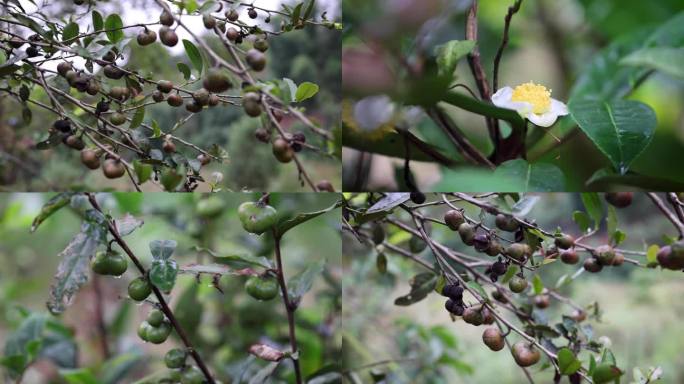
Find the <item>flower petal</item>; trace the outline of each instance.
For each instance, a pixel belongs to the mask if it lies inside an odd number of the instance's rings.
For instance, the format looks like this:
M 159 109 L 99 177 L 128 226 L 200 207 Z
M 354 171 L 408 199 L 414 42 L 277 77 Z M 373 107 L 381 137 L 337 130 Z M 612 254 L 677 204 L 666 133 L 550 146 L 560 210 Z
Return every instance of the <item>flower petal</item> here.
M 545 127 L 549 127 L 553 125 L 556 121 L 559 115 L 551 111 L 548 112 L 540 115 L 532 113 L 530 113 L 527 117 L 529 121 L 538 126 Z
M 500 89 L 493 95 L 492 94 L 491 100 L 494 105 L 501 107 L 503 107 L 503 103 L 509 102 L 511 99 L 513 93 L 513 89 L 512 88 L 507 86 Z
M 567 106 L 567 105 L 557 100 L 552 98 L 551 103 L 550 112 L 556 113 L 557 115 L 562 116 L 568 115 L 569 113 Z

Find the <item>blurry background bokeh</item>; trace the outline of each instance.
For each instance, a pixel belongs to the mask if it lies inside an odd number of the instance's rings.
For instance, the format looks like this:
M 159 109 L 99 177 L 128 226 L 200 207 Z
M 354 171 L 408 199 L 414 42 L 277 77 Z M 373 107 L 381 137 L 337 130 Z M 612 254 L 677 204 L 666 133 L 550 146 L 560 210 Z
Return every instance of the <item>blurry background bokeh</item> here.
M 533 81 L 553 90 L 552 97 L 567 102 L 570 89 L 584 69 L 598 53 L 612 43 L 661 25 L 684 9 L 684 4 L 679 0 L 667 0 L 652 2 L 613 0 L 526 0 L 512 21 L 509 44 L 503 55 L 499 75 L 499 88 Z M 430 54 L 437 45 L 453 40 L 465 40 L 465 15 L 471 4 L 471 0 L 344 0 L 343 72 L 356 65 L 359 71 L 349 70 L 350 76 L 344 80 L 343 91 L 347 97 L 361 97 L 348 89 L 365 90 L 370 94 L 402 86 L 394 75 L 415 63 L 398 61 L 392 52 L 412 52 L 420 47 Z M 680 165 L 684 159 L 684 81 L 655 72 L 628 98 L 646 103 L 656 111 L 658 121 L 655 138 L 630 168 L 635 172 L 682 183 L 684 176 Z M 530 160 L 551 162 L 562 169 L 566 177 L 566 190 L 577 191 L 584 190 L 586 181 L 598 170 L 611 164 L 580 130 L 576 130 L 557 146 L 553 135 L 558 135 L 557 127 L 544 135 L 544 139 L 528 153 Z M 403 160 L 368 154 L 362 157 L 358 151 L 344 148 L 344 190 L 406 190 L 400 177 Z M 512 1 L 480 1 L 478 14 L 481 60 L 491 85 L 494 56 L 501 43 L 505 14 Z M 458 173 L 434 164 L 413 162 L 411 168 L 421 190 L 445 191 L 490 190 L 497 188 L 472 189 L 458 181 L 466 179 L 476 181 L 479 174 L 458 168 Z M 483 117 L 449 107 L 450 116 L 477 148 L 488 154 L 492 149 Z M 459 158 L 449 140 L 425 114 L 409 123 L 412 133 L 437 146 L 452 158 Z M 457 67 L 457 81 L 477 91 L 468 63 L 464 58 Z M 377 52 L 376 56 L 357 57 L 353 52 Z
M 126 178 L 112 181 L 105 178 L 101 172 L 91 172 L 80 164 L 79 153 L 62 146 L 42 151 L 34 150 L 33 145 L 47 138 L 47 130 L 55 119 L 54 114 L 33 106 L 30 124 L 23 122 L 21 105 L 0 90 L 0 190 L 21 191 L 69 190 L 74 188 L 132 190 L 133 186 Z M 292 191 L 301 190 L 295 164 L 281 164 L 273 156 L 271 147 L 255 139 L 254 130 L 259 127 L 260 120 L 247 117 L 241 108 L 227 106 L 205 110 L 191 119 L 174 134 L 205 149 L 216 143 L 228 152 L 229 160 L 224 164 L 211 164 L 201 170 L 206 180 L 211 180 L 211 173 L 217 171 L 223 173 L 223 186 L 235 191 L 242 189 Z M 309 117 L 329 131 L 338 125 L 340 92 L 340 32 L 322 27 L 307 28 L 271 38 L 267 58 L 269 65 L 259 76 L 262 80 L 289 78 L 298 84 L 308 81 L 318 84 L 321 89 L 317 95 L 303 104 Z M 152 73 L 155 79 L 166 79 L 178 84 L 184 81 L 175 63 L 190 63 L 181 43 L 170 49 L 159 42 L 143 48 L 133 41 L 124 52 L 125 60 L 118 64 L 137 69 L 142 74 Z M 150 22 L 158 19 L 161 10 L 154 0 L 127 0 L 123 1 L 97 1 L 97 9 L 101 12 L 119 13 L 125 25 Z M 339 159 L 304 150 L 300 155 L 304 159 L 307 171 L 314 180 L 327 179 L 338 189 L 341 171 Z M 81 16 L 82 30 L 91 22 L 90 12 L 68 0 L 38 2 L 41 12 L 56 18 Z M 162 103 L 146 107 L 146 121 L 155 119 L 163 130 L 170 129 L 178 121 L 189 114 L 184 108 L 174 108 Z M 184 16 L 194 33 L 207 41 L 211 47 L 223 57 L 228 59 L 228 54 L 216 37 L 210 35 L 203 26 L 200 16 Z M 327 12 L 328 19 L 340 18 L 340 0 L 322 0 L 316 2 L 316 14 Z M 320 146 L 321 139 L 299 124 L 297 119 L 287 119 L 282 122 L 290 130 L 304 132 L 311 143 Z M 253 4 L 269 9 L 278 10 L 282 4 L 294 4 L 294 0 L 257 0 Z M 49 100 L 44 93 L 35 92 L 31 97 L 44 101 Z M 179 39 L 192 39 L 186 32 L 178 28 Z M 270 25 L 274 28 L 281 24 L 275 14 Z M 24 0 L 27 10 L 35 10 L 36 6 Z M 148 182 L 144 187 L 153 191 L 159 190 Z M 82 67 L 84 61 L 75 58 L 76 67 Z M 136 28 L 126 31 L 127 35 L 139 33 Z
M 145 344 L 136 334 L 137 327 L 150 310 L 149 305 L 140 305 L 127 298 L 126 287 L 137 274 L 129 262 L 129 271 L 120 279 L 101 276 L 97 279 L 104 305 L 104 316 L 112 357 L 103 367 L 95 307 L 96 298 L 91 280 L 74 298 L 71 306 L 59 317 L 50 316 L 45 306 L 53 276 L 60 261 L 58 254 L 79 230 L 81 219 L 75 211 L 67 206 L 52 216 L 33 234 L 29 233 L 31 222 L 50 194 L 0 194 L 0 344 L 0 356 L 4 355 L 5 343 L 22 322 L 22 310 L 44 316 L 64 325 L 74 336 L 59 343 L 45 344 L 40 356 L 61 357 L 65 367 L 89 369 L 93 372 L 117 378 L 116 383 L 130 383 L 147 374 L 165 369 L 163 359 L 167 350 L 182 345 L 174 334 L 162 345 Z M 211 276 L 203 276 L 198 283 L 193 275 L 180 274 L 169 300 L 175 314 L 216 376 L 225 383 L 246 383 L 264 363 L 247 354 L 248 347 L 257 341 L 288 349 L 288 323 L 280 296 L 272 301 L 260 302 L 247 295 L 243 287 L 246 277 L 225 275 L 218 281 L 223 293 L 214 288 Z M 133 251 L 147 267 L 151 261 L 149 241 L 161 239 L 174 239 L 179 243 L 174 256 L 180 266 L 198 262 L 208 264 L 214 262 L 207 254 L 199 254 L 191 248 L 200 245 L 224 254 L 253 254 L 273 259 L 273 244 L 269 237 L 252 235 L 244 231 L 237 217 L 237 208 L 242 202 L 258 199 L 256 194 L 223 194 L 211 196 L 224 200 L 226 207 L 219 217 L 209 220 L 200 220 L 196 209 L 200 194 L 136 193 L 117 193 L 107 198 L 103 208 L 110 209 L 114 218 L 129 213 L 145 221 L 143 226 L 125 238 Z M 312 290 L 305 296 L 295 316 L 302 368 L 304 376 L 340 360 L 341 252 L 338 209 L 298 226 L 283 237 L 282 250 L 286 278 L 296 275 L 313 262 L 326 259 L 325 270 L 315 278 Z M 273 194 L 270 202 L 281 214 L 315 211 L 331 206 L 340 197 L 332 194 Z M 55 365 L 46 359 L 39 359 L 24 376 L 24 383 L 48 383 L 45 378 L 55 374 Z M 284 361 L 272 380 L 282 382 L 293 380 L 293 372 Z M 6 371 L 0 366 L 0 379 L 3 383 Z
M 507 349 L 497 352 L 490 351 L 482 342 L 483 327 L 475 327 L 460 320 L 453 322 L 444 308 L 444 298 L 432 291 L 426 299 L 407 307 L 395 306 L 393 300 L 410 292 L 409 278 L 425 270 L 419 264 L 386 250 L 388 263 L 386 275 L 379 273 L 376 267 L 376 251 L 360 244 L 345 231 L 343 257 L 343 281 L 344 367 L 351 370 L 377 362 L 392 361 L 372 367 L 386 374 L 390 383 L 484 383 L 523 384 L 528 382 Z M 558 292 L 584 307 L 597 301 L 602 312 L 602 322 L 591 321 L 595 339 L 604 336 L 609 337 L 618 365 L 626 372 L 622 382 L 632 382 L 632 371 L 636 366 L 646 373 L 651 366 L 663 368 L 663 383 L 684 383 L 684 358 L 681 353 L 684 342 L 684 304 L 677 298 L 684 294 L 684 277 L 681 272 L 641 268 L 625 263 L 622 267 L 605 269 L 599 274 L 584 273 Z M 631 207 L 618 210 L 618 227 L 628 235 L 621 248 L 642 251 L 650 244 L 663 244 L 662 235 L 675 236 L 676 232 L 645 195 L 637 194 Z M 541 199 L 526 217 L 535 219 L 541 227 L 553 231 L 558 225 L 567 233 L 578 236 L 581 232 L 572 218 L 572 212 L 584 209 L 579 194 L 543 194 Z M 434 226 L 432 236 L 436 241 L 475 257 L 492 259 L 463 245 L 457 234 L 441 226 Z M 544 266 L 539 274 L 545 286 L 553 287 L 561 276 L 575 273 L 579 268 L 556 262 Z M 548 367 L 540 372 L 546 358 L 528 369 L 538 383 L 552 383 L 553 371 Z M 556 324 L 562 314 L 570 314 L 573 309 L 553 300 L 551 305 L 546 311 L 551 324 Z M 387 239 L 406 249 L 407 238 L 391 226 L 387 226 Z M 585 242 L 594 245 L 606 244 L 608 236 L 604 230 Z M 444 208 L 422 209 L 427 216 L 440 217 L 445 212 Z M 435 262 L 428 248 L 416 256 L 430 263 Z M 477 217 L 479 209 L 460 204 L 471 217 Z M 370 382 L 370 368 L 355 370 L 365 380 Z M 584 351 L 578 356 L 586 367 L 589 356 Z M 518 341 L 520 337 L 511 333 L 510 341 Z

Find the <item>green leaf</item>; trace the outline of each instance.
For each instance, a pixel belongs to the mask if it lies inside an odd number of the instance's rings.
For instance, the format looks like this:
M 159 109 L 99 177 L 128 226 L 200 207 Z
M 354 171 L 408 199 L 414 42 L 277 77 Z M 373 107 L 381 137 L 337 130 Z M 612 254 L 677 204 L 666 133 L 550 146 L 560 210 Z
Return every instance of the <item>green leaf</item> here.
M 149 243 L 150 250 L 154 260 L 167 260 L 171 257 L 177 246 L 177 242 L 174 240 L 154 240 Z
M 466 40 L 462 41 L 456 40 L 452 40 L 435 48 L 436 60 L 440 75 L 452 75 L 457 67 L 459 60 L 471 52 L 475 46 L 476 42 L 473 40 Z
M 89 368 L 79 368 L 81 369 L 76 369 L 60 370 L 60 375 L 66 379 L 67 383 L 72 384 L 99 384 L 100 382 Z
M 138 183 L 140 184 L 144 183 L 149 180 L 153 172 L 153 168 L 151 164 L 146 164 L 141 162 L 141 161 L 137 159 L 133 161 L 134 171 L 135 171 Z
M 655 112 L 646 104 L 632 100 L 617 100 L 609 102 L 597 102 L 593 100 L 579 100 L 569 103 L 569 110 L 573 118 L 582 130 L 609 159 L 617 171 L 622 174 L 626 173 L 630 165 L 643 150 L 648 146 L 654 135 L 657 122 Z
M 79 233 L 74 236 L 66 247 L 59 255 L 61 260 L 54 278 L 47 304 L 48 309 L 54 314 L 62 313 L 70 303 L 73 297 L 87 281 L 90 272 L 89 263 L 97 248 L 107 243 L 107 228 L 105 219 L 99 211 L 89 210 L 85 213 L 84 220 Z
M 273 268 L 273 264 L 265 257 L 261 256 L 259 257 L 246 254 L 219 254 L 209 249 L 196 246 L 192 249 L 198 252 L 207 252 L 213 257 L 219 259 L 219 261 L 235 268 L 244 268 L 250 266 L 256 266 L 268 269 Z
M 515 266 L 510 266 L 502 279 L 502 284 L 507 284 L 519 270 L 519 267 Z
M 641 188 L 642 189 L 652 191 L 661 191 L 684 190 L 684 182 L 650 176 L 643 175 L 630 171 L 623 175 L 618 174 L 611 168 L 602 168 L 597 171 L 589 178 L 585 184 L 592 190 L 606 190 L 606 187 L 618 185 Z
M 367 135 L 362 134 L 358 128 L 349 124 L 356 124 L 346 116 L 343 120 L 343 134 L 342 138 L 344 146 L 356 149 L 363 152 L 368 152 L 402 159 L 406 157 L 406 151 L 405 138 L 400 134 L 396 132 L 388 132 L 380 137 L 370 139 Z M 453 165 L 454 161 L 445 155 L 443 150 L 416 137 L 409 133 L 411 137 L 409 150 L 412 161 L 435 162 L 445 165 Z
M 597 193 L 581 193 L 581 199 L 585 207 L 587 213 L 594 221 L 594 228 L 598 228 L 603 217 L 603 206 L 600 198 Z
M 175 284 L 178 268 L 176 261 L 169 259 L 155 259 L 151 265 L 149 273 L 150 282 L 164 292 L 170 292 Z
M 189 80 L 191 77 L 191 71 L 189 67 L 186 64 L 182 63 L 177 63 L 177 68 L 183 75 L 185 80 Z
M 196 11 L 198 7 L 197 1 L 195 0 L 185 0 L 183 3 L 189 15 Z
M 540 196 L 536 195 L 525 195 L 519 200 L 511 207 L 511 214 L 518 216 L 526 216 L 532 209 L 540 199 Z
M 684 48 L 655 47 L 642 49 L 632 53 L 620 60 L 620 65 L 636 66 L 654 69 L 677 78 L 684 79 L 684 66 L 681 64 L 684 63 Z
M 605 384 L 613 381 L 619 378 L 623 373 L 617 366 L 610 364 L 598 364 L 594 370 L 592 377 L 594 384 Z
M 299 20 L 303 3 L 300 3 L 296 5 L 291 14 L 291 18 L 292 24 L 296 24 Z
M 305 20 L 307 20 L 311 18 L 313 11 L 315 7 L 315 0 L 309 0 L 309 2 L 306 8 L 303 18 Z
M 538 274 L 535 274 L 532 281 L 533 285 L 533 289 L 535 294 L 538 295 L 542 293 L 544 288 L 543 282 Z
M 295 101 L 299 102 L 303 101 L 312 97 L 319 91 L 319 87 L 317 84 L 310 82 L 302 82 L 297 88 L 295 95 Z
M 606 223 L 607 231 L 609 235 L 613 235 L 617 229 L 618 222 L 617 221 L 617 216 L 615 207 L 609 204 L 607 206 L 608 208 L 607 212 Z
M 186 52 L 191 62 L 200 75 L 201 75 L 203 68 L 203 59 L 199 50 L 191 41 L 184 39 L 182 40 Z
M 170 192 L 175 191 L 178 186 L 182 183 L 185 178 L 185 169 L 182 165 L 179 169 L 169 168 L 163 168 L 161 176 L 161 184 L 164 186 L 165 190 Z
M 106 18 L 104 26 L 107 31 L 106 34 L 108 38 L 111 42 L 115 44 L 123 39 L 124 35 L 123 30 L 120 29 L 123 27 L 123 22 L 118 14 L 111 14 Z
M 409 293 L 396 299 L 395 300 L 394 304 L 400 306 L 407 306 L 422 300 L 432 291 L 433 291 L 437 280 L 437 275 L 429 272 L 425 272 L 414 276 L 410 281 L 411 289 Z
M 558 364 L 561 375 L 569 375 L 573 374 L 578 371 L 581 367 L 581 363 L 575 356 L 569 348 L 563 348 L 559 350 L 557 355 L 558 359 Z
M 275 371 L 279 364 L 279 362 L 270 362 L 257 371 L 249 380 L 248 384 L 264 384 L 269 382 L 269 378 Z
M 130 126 L 129 128 L 132 129 L 136 128 L 141 125 L 144 119 L 145 115 L 145 107 L 141 105 L 136 110 L 131 121 Z
M 293 277 L 287 283 L 289 301 L 297 307 L 301 299 L 312 287 L 314 279 L 323 272 L 325 264 L 325 260 L 319 260 L 319 261 L 309 264 L 304 271 Z
M 54 196 L 44 204 L 39 213 L 34 219 L 30 228 L 30 232 L 35 232 L 39 226 L 41 224 L 49 217 L 56 212 L 65 206 L 70 203 L 72 196 L 76 193 L 70 192 L 63 192 Z
M 71 22 L 65 26 L 62 32 L 62 41 L 67 41 L 72 39 L 77 36 L 78 36 L 79 32 L 79 26 L 76 22 Z
M 318 211 L 302 213 L 298 214 L 293 217 L 281 220 L 275 225 L 274 229 L 277 237 L 281 237 L 289 230 L 305 222 L 315 218 L 321 215 L 336 209 L 342 206 L 343 201 L 340 199 L 330 206 L 324 209 Z
M 467 287 L 468 287 L 478 293 L 484 300 L 488 300 L 488 296 L 485 290 L 484 289 L 480 284 L 475 281 L 471 280 L 466 283 Z
M 591 224 L 589 216 L 585 212 L 581 211 L 574 211 L 572 217 L 573 217 L 573 221 L 580 227 L 581 231 L 585 233 L 589 231 Z
M 537 163 L 531 164 L 522 159 L 505 161 L 494 171 L 494 177 L 497 178 L 503 177 L 513 180 L 517 183 L 517 187 L 506 191 L 536 191 L 540 192 L 561 191 L 565 189 L 565 178 L 563 173 L 559 168 L 552 164 L 546 163 Z
M 94 31 L 99 31 L 103 29 L 104 25 L 103 17 L 102 16 L 98 11 L 94 10 L 92 12 L 92 20 Z
M 135 351 L 133 352 L 123 353 L 107 360 L 103 365 L 100 372 L 101 380 L 98 380 L 97 383 L 108 384 L 115 384 L 123 382 L 125 377 L 140 364 L 145 362 L 144 356 L 141 352 Z M 182 312 L 173 312 L 178 317 Z M 183 311 L 186 312 L 195 312 L 193 311 Z M 183 328 L 187 330 L 189 328 Z

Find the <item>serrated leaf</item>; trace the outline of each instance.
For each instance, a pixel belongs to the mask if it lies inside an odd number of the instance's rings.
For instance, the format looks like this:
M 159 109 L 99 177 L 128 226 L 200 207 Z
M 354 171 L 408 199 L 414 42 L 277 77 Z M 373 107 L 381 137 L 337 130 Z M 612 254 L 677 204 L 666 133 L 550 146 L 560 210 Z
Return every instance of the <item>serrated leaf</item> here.
M 184 39 L 182 40 L 186 53 L 194 67 L 198 72 L 200 76 L 203 69 L 203 59 L 199 50 L 191 41 Z
M 320 260 L 310 264 L 300 273 L 290 279 L 287 284 L 289 301 L 297 307 L 304 294 L 306 294 L 311 288 L 316 277 L 322 273 L 325 265 L 325 260 Z
M 164 292 L 170 292 L 175 284 L 178 268 L 176 261 L 171 259 L 155 259 L 152 263 L 149 272 L 149 278 L 151 283 Z
M 340 199 L 330 206 L 318 211 L 301 213 L 297 214 L 293 217 L 284 219 L 279 221 L 274 227 L 275 233 L 277 237 L 281 237 L 289 230 L 305 222 L 336 209 L 342 206 L 343 201 Z
M 476 43 L 474 40 L 465 40 L 461 41 L 457 40 L 453 40 L 436 47 L 436 59 L 440 75 L 452 75 L 457 67 L 458 61 L 472 51 Z
M 123 22 L 118 14 L 110 14 L 106 19 L 104 25 L 108 39 L 115 44 L 124 38 L 124 34 L 121 29 L 123 26 Z
M 30 228 L 30 232 L 35 232 L 40 225 L 49 217 L 56 212 L 65 206 L 68 205 L 72 197 L 76 193 L 70 192 L 63 192 L 54 196 L 44 204 L 39 213 L 34 219 Z
M 631 164 L 650 143 L 654 135 L 657 121 L 655 113 L 652 108 L 645 104 L 634 100 L 616 100 L 608 102 L 598 102 L 594 100 L 575 100 L 569 104 L 569 110 L 571 115 L 581 129 L 608 158 L 619 173 L 624 175 L 628 170 Z
M 80 232 L 74 236 L 66 247 L 59 255 L 61 259 L 50 290 L 50 296 L 47 303 L 48 309 L 54 314 L 59 314 L 69 305 L 72 298 L 88 280 L 90 270 L 89 263 L 97 248 L 107 243 L 107 229 L 104 216 L 95 210 L 87 210 L 85 215 Z
M 314 96 L 319 91 L 319 87 L 317 84 L 310 82 L 302 82 L 297 88 L 295 95 L 295 99 L 297 102 L 301 102 Z

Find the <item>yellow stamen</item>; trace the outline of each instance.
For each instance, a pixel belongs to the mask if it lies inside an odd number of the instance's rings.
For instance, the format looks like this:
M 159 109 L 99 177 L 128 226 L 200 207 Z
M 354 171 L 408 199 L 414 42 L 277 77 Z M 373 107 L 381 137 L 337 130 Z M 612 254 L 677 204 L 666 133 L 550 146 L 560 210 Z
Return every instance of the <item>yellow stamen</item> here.
M 526 102 L 533 105 L 533 112 L 536 114 L 542 114 L 548 112 L 551 106 L 551 90 L 547 90 L 544 86 L 535 84 L 532 81 L 518 86 L 514 89 L 511 100 L 518 102 Z

